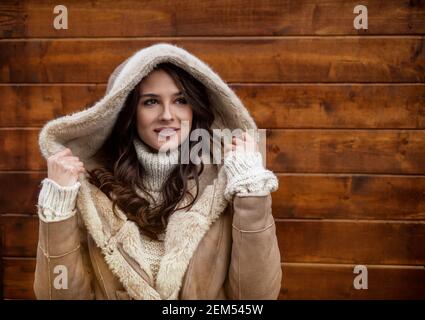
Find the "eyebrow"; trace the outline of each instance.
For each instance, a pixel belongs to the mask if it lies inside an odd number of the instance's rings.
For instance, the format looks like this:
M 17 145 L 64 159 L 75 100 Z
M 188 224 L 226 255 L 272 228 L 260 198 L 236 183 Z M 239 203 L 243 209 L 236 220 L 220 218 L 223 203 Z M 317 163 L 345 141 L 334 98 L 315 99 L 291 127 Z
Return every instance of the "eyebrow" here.
M 146 93 L 148 94 L 143 94 L 140 96 L 141 98 L 144 97 L 160 97 L 159 95 L 151 93 Z M 172 96 L 175 96 L 182 95 L 182 92 L 180 91 L 178 92 L 173 94 Z

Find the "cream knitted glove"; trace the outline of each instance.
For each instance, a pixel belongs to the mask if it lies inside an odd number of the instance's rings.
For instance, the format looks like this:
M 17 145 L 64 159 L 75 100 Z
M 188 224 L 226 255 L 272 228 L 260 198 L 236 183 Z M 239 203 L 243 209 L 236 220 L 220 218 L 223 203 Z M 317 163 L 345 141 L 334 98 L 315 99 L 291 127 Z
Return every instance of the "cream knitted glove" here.
M 62 186 L 49 178 L 45 178 L 42 182 L 43 186 L 39 194 L 37 208 L 38 206 L 38 212 L 40 219 L 46 222 L 61 221 L 72 217 L 75 213 L 76 199 L 81 183 L 77 181 L 73 186 Z
M 243 194 L 249 194 L 250 192 L 263 191 L 267 191 L 272 192 L 278 189 L 278 179 L 272 171 L 265 169 L 262 163 L 262 156 L 259 151 L 251 152 L 231 151 L 224 157 L 224 167 L 227 177 L 227 185 L 224 192 L 224 196 L 230 202 L 236 193 Z

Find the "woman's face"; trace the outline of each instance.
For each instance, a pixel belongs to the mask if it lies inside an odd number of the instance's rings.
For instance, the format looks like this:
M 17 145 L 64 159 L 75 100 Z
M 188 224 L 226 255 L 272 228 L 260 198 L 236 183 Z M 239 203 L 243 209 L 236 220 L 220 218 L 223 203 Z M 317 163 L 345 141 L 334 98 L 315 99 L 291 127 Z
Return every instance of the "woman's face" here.
M 161 150 L 175 149 L 188 137 L 192 125 L 193 113 L 191 107 L 170 76 L 164 70 L 154 70 L 142 80 L 139 87 L 140 93 L 139 103 L 137 109 L 137 129 L 140 139 L 155 150 L 163 149 Z

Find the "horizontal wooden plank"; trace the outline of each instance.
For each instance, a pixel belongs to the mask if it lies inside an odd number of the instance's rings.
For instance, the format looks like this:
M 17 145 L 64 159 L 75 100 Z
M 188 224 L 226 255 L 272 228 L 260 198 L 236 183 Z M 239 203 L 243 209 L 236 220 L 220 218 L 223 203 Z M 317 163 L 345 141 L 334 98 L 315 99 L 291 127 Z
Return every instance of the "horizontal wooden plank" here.
M 104 84 L 100 85 L 90 85 L 0 85 L 0 98 L 3 103 L 0 112 L 0 127 L 41 127 L 48 121 L 58 117 L 73 113 L 94 105 L 105 93 L 106 87 Z
M 232 85 L 233 88 L 249 110 L 257 124 L 261 128 L 377 128 L 381 129 L 388 128 L 408 128 L 419 129 L 425 127 L 425 84 L 384 84 L 380 85 L 370 84 L 314 84 L 310 85 L 294 84 L 253 84 L 251 85 Z
M 262 2 L 238 0 L 218 0 L 212 5 L 207 1 L 184 1 L 178 3 L 178 11 L 174 1 L 160 1 L 147 3 L 139 1 L 105 1 L 88 3 L 82 0 L 65 3 L 68 9 L 69 25 L 68 30 L 57 30 L 51 27 L 54 16 L 53 9 L 58 3 L 53 1 L 33 2 L 28 0 L 2 3 L 0 7 L 0 14 L 4 17 L 0 26 L 0 34 L 4 37 L 99 37 L 112 36 L 116 37 L 155 36 L 194 36 L 207 35 L 211 36 L 234 35 L 295 35 L 318 34 L 324 35 L 339 34 L 418 34 L 425 33 L 425 12 L 419 1 L 367 1 L 368 15 L 368 30 L 357 30 L 353 27 L 354 9 L 359 3 L 355 0 L 343 1 L 334 0 L 320 1 L 302 0 L 304 1 L 276 0 Z
M 347 219 L 379 219 L 402 220 L 425 219 L 425 177 L 413 176 L 334 175 L 305 175 L 277 174 L 279 181 L 279 189 L 272 193 L 273 215 L 277 218 Z M 36 214 L 36 205 L 41 187 L 41 182 L 46 176 L 45 172 L 16 173 L 0 172 L 0 214 Z
M 324 220 L 279 220 L 277 224 L 277 234 L 283 262 L 336 263 L 418 265 L 425 265 L 425 248 L 422 244 L 425 240 L 425 223 L 415 222 L 379 222 Z M 0 218 L 4 227 L 4 256 L 13 257 L 35 257 L 38 235 L 38 218 L 33 216 L 18 216 L 2 215 Z
M 340 130 L 323 130 L 319 129 L 303 130 L 276 129 L 267 131 L 267 166 L 278 172 L 323 173 L 360 173 L 425 174 L 425 131 L 419 130 L 350 130 L 346 129 Z
M 37 216 L 13 215 L 0 215 L 0 223 L 3 228 L 3 256 L 22 257 L 35 257 L 38 241 L 38 232 L 39 220 Z
M 415 265 L 425 265 L 425 248 L 422 244 L 425 240 L 425 222 L 404 222 L 382 221 L 324 220 L 282 220 L 277 222 L 277 234 L 283 263 L 284 262 L 325 263 L 372 264 Z
M 367 269 L 368 285 L 367 289 L 359 290 L 354 288 L 353 281 L 358 274 L 354 274 L 354 265 L 332 265 L 310 264 L 287 264 L 283 263 L 283 272 L 282 287 L 279 299 L 285 300 L 300 299 L 392 299 L 425 299 L 425 287 L 423 284 L 425 280 L 425 268 L 406 268 L 398 266 L 394 267 L 376 266 L 370 266 L 366 265 Z
M 368 289 L 362 290 L 356 290 L 353 286 L 353 278 L 358 275 L 353 273 L 354 266 L 345 265 L 297 264 L 290 264 L 282 263 L 283 275 L 281 292 L 279 296 L 279 300 L 302 299 L 425 299 L 425 288 L 423 284 L 425 280 L 425 269 L 401 267 L 367 266 L 368 280 Z M 35 299 L 33 288 L 35 265 L 35 259 L 15 258 L 3 258 L 5 274 L 4 281 L 4 298 L 9 299 Z
M 36 261 L 34 258 L 16 258 L 12 259 L 8 258 L 3 258 L 4 277 L 3 282 L 4 299 L 35 299 L 35 296 L 33 288 L 34 280 L 34 276 Z
M 378 82 L 392 83 L 397 82 L 425 82 L 425 70 L 424 37 L 293 37 L 285 39 L 271 38 L 188 39 L 168 38 L 141 40 L 137 39 L 109 40 L 71 40 L 67 41 L 49 40 L 19 41 L 0 41 L 0 59 L 3 63 L 0 69 L 0 82 L 31 83 L 43 82 L 48 83 L 105 83 L 114 68 L 137 50 L 159 42 L 169 42 L 184 48 L 206 62 L 228 82 L 365 82 L 369 83 Z
M 425 174 L 425 131 L 421 130 L 324 130 L 290 129 L 272 129 L 267 131 L 266 148 L 267 154 L 266 161 L 267 168 L 277 172 L 294 173 L 356 173 Z M 39 149 L 38 140 L 39 129 L 0 129 L 0 152 L 3 156 L 0 166 L 0 170 L 46 170 L 46 161 L 42 156 Z
M 425 84 L 313 84 L 229 84 L 241 99 L 260 128 L 391 128 L 420 129 L 425 127 Z M 98 85 L 90 84 L 72 85 L 47 85 L 0 85 L 0 99 L 3 103 L 0 112 L 0 127 L 37 127 L 52 119 L 63 115 L 72 113 L 93 105 L 104 95 L 106 89 L 104 84 Z
M 425 219 L 425 177 L 409 176 L 384 176 L 362 175 L 304 175 L 278 174 L 279 182 L 279 187 L 277 191 L 272 193 L 273 213 L 276 218 L 302 218 L 325 219 L 391 219 L 396 220 Z
M 0 214 L 18 214 L 37 215 L 37 207 L 36 207 L 38 196 L 42 186 L 42 180 L 47 177 L 47 173 L 43 172 L 11 173 L 0 173 Z
M 39 147 L 38 141 L 39 129 L 13 129 L 9 130 L 0 130 L 0 154 L 4 155 L 0 165 L 0 170 L 47 170 L 47 165 L 46 161 L 42 156 Z

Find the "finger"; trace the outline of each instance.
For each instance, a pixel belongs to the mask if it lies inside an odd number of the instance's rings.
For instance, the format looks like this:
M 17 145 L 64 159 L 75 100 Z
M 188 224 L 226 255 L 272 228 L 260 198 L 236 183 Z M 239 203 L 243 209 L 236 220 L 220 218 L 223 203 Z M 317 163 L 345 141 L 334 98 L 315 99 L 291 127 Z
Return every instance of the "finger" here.
M 247 141 L 254 141 L 253 135 L 252 137 L 248 132 L 244 132 L 244 140 Z
M 80 162 L 76 161 L 65 161 L 59 160 L 58 163 L 61 166 L 65 168 L 75 168 L 84 167 L 84 164 Z
M 232 144 L 244 142 L 243 141 L 241 138 L 237 137 L 233 137 L 232 140 Z
M 234 146 L 239 150 L 242 150 L 247 148 L 247 143 L 244 141 L 240 139 L 236 139 L 235 142 Z
M 227 152 L 232 149 L 232 144 L 225 144 L 224 147 L 224 152 Z
M 80 167 L 84 167 L 84 164 L 81 162 L 76 162 L 71 164 L 75 165 L 73 166 Z
M 65 154 L 66 154 L 66 149 L 63 150 L 50 156 L 49 159 L 53 160 L 56 159 L 61 156 Z
M 65 149 L 57 153 L 53 156 L 52 157 L 53 159 L 57 159 L 65 156 L 70 155 L 72 154 L 70 150 L 71 149 L 66 148 L 68 149 Z
M 83 167 L 73 167 L 69 169 L 73 171 L 71 172 L 78 174 L 83 173 L 85 172 L 85 168 Z
M 243 132 L 241 136 L 243 140 L 249 140 L 250 136 L 248 133 L 249 132 Z
M 242 151 L 251 152 L 256 151 L 257 147 L 255 142 L 253 140 L 247 141 L 242 141 L 244 140 L 237 139 L 235 145 L 237 149 Z
M 224 147 L 224 155 L 226 155 L 232 151 L 233 151 L 234 147 L 233 144 L 225 144 Z
M 65 155 L 70 154 L 72 153 L 70 149 L 68 148 L 67 148 L 63 150 L 56 154 L 60 156 L 61 156 Z
M 60 159 L 55 162 L 60 166 L 70 166 L 74 167 L 83 165 L 83 164 L 77 161 L 65 161 Z
M 79 167 L 79 172 L 85 172 L 86 171 L 85 167 L 81 166 L 83 167 Z
M 60 158 L 60 160 L 71 161 L 79 161 L 81 160 L 77 157 L 73 156 L 64 156 Z

